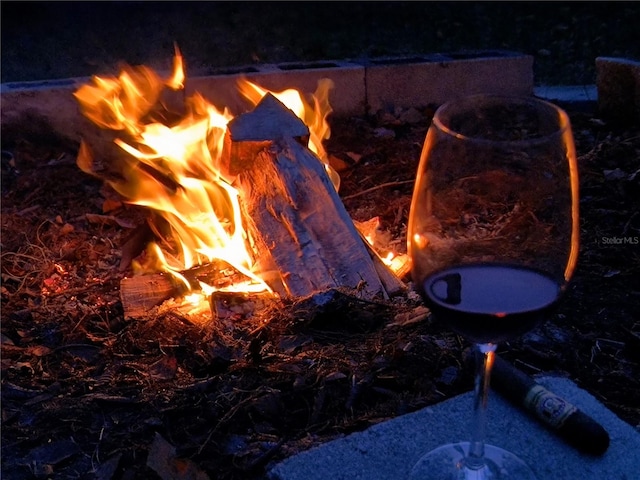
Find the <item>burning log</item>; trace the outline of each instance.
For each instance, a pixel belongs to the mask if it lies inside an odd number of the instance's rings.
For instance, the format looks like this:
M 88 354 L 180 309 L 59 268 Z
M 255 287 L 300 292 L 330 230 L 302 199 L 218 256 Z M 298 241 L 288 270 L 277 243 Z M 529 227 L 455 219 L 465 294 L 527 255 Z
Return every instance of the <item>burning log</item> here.
M 152 308 L 171 298 L 176 298 L 187 294 L 192 290 L 200 290 L 200 281 L 217 289 L 223 289 L 234 283 L 240 283 L 247 280 L 245 276 L 235 271 L 223 262 L 213 262 L 208 264 L 180 272 L 184 281 L 167 273 L 161 273 L 124 278 L 120 284 L 120 295 L 126 317 L 136 317 L 143 316 Z
M 388 294 L 367 248 L 340 199 L 321 161 L 303 143 L 305 126 L 298 118 L 272 95 L 267 94 L 253 112 L 241 115 L 230 122 L 227 131 L 230 155 L 227 163 L 237 176 L 234 182 L 243 194 L 244 217 L 251 222 L 248 231 L 254 240 L 259 252 L 258 258 L 269 257 L 279 273 L 284 287 L 280 294 L 298 297 L 311 295 L 315 292 L 342 286 L 357 291 L 365 298 L 384 297 Z
M 120 285 L 120 295 L 124 310 L 125 317 L 137 317 L 145 314 L 152 308 L 177 294 L 182 290 L 180 284 L 169 276 L 164 274 L 148 275 L 138 276 L 122 279 Z

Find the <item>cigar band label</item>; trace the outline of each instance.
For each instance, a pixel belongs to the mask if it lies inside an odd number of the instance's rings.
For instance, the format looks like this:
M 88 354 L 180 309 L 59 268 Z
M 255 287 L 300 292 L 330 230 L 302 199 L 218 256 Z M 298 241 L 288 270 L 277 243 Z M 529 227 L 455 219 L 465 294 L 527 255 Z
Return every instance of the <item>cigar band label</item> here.
M 576 407 L 546 389 L 540 385 L 535 385 L 528 392 L 524 400 L 524 407 L 535 413 L 535 415 L 546 423 L 555 428 L 560 428 L 564 423 L 568 417 L 578 410 Z

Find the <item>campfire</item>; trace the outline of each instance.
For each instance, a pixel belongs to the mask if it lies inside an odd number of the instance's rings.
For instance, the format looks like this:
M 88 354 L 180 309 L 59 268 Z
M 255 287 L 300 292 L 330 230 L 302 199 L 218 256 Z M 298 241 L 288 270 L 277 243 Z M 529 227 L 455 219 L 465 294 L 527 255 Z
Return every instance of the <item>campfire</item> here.
M 169 298 L 180 298 L 182 305 L 200 312 L 218 295 L 258 295 L 273 299 L 285 297 L 305 297 L 338 288 L 362 299 L 388 298 L 404 288 L 400 279 L 406 270 L 406 262 L 392 253 L 375 248 L 375 219 L 357 228 L 345 209 L 338 194 L 340 179 L 321 143 L 331 135 L 326 117 L 332 112 L 329 102 L 330 80 L 319 80 L 316 92 L 308 96 L 292 89 L 273 93 L 243 78 L 239 83 L 237 92 L 245 98 L 250 108 L 242 113 L 214 106 L 198 93 L 184 97 L 185 76 L 182 57 L 176 48 L 173 71 L 166 79 L 145 66 L 126 66 L 117 77 L 93 77 L 92 82 L 79 88 L 74 94 L 85 116 L 98 127 L 95 137 L 83 139 L 76 164 L 84 171 L 104 179 L 123 202 L 143 207 L 149 212 L 145 223 L 134 237 L 133 258 L 124 258 L 122 267 L 134 273 L 120 282 L 121 296 L 126 315 L 140 315 Z

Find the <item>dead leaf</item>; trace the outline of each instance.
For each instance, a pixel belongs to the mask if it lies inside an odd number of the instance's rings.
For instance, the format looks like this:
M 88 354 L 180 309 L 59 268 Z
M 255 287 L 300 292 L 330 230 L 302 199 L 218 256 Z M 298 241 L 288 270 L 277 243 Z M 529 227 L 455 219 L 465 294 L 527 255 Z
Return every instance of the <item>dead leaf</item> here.
M 130 232 L 127 233 L 127 237 L 124 242 L 121 248 L 122 254 L 119 270 L 124 271 L 128 268 L 134 258 L 136 258 L 144 249 L 147 243 L 153 238 L 153 234 L 147 222 L 137 227 Z
M 283 335 L 278 343 L 278 347 L 287 354 L 291 354 L 297 349 L 309 344 L 313 342 L 313 338 L 308 335 L 301 334 L 299 335 Z
M 73 225 L 67 223 L 63 225 L 60 230 L 60 235 L 66 235 L 74 231 L 74 229 L 75 229 Z
M 177 457 L 175 447 L 166 440 L 160 434 L 156 433 L 147 458 L 147 466 L 156 472 L 162 480 L 210 480 L 209 476 L 190 460 Z
M 80 452 L 79 446 L 71 440 L 58 440 L 33 448 L 24 460 L 25 464 L 30 466 L 36 471 L 49 474 L 53 473 L 53 466 L 57 465 L 72 456 Z
M 363 155 L 361 154 L 356 153 L 352 152 L 346 152 L 346 155 L 353 160 L 356 164 L 359 163 Z
M 111 480 L 113 477 L 119 465 L 122 454 L 120 453 L 113 456 L 101 464 L 97 468 L 94 476 L 95 480 Z
M 89 223 L 101 225 L 119 226 L 123 228 L 131 229 L 136 228 L 136 224 L 128 220 L 121 219 L 111 215 L 105 215 L 86 213 L 85 217 Z
M 106 213 L 116 210 L 122 207 L 124 205 L 121 201 L 113 199 L 108 198 L 106 199 L 105 199 L 102 205 L 102 210 L 105 214 Z
M 424 321 L 429 315 L 430 311 L 427 307 L 419 306 L 409 312 L 405 312 L 397 314 L 394 318 L 393 322 L 386 325 L 386 327 L 399 326 L 406 326 Z
M 379 127 L 373 130 L 374 137 L 387 139 L 392 139 L 396 136 L 394 131 L 383 127 Z
M 28 347 L 27 349 L 27 353 L 34 356 L 38 357 L 42 357 L 47 355 L 51 353 L 51 349 L 45 346 L 39 345 L 35 345 L 37 346 Z

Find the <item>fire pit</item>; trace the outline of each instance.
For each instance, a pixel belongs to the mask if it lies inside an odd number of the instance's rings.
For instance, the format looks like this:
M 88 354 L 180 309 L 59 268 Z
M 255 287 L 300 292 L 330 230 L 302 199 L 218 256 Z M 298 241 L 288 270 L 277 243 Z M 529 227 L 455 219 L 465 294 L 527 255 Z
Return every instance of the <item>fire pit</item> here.
M 269 463 L 341 435 L 451 397 L 470 388 L 470 372 L 459 362 L 466 344 L 433 322 L 417 297 L 406 290 L 394 297 L 363 297 L 341 288 L 323 290 L 323 295 L 281 295 L 276 303 L 248 294 L 249 299 L 218 290 L 207 304 L 201 320 L 185 312 L 182 297 L 145 307 L 139 315 L 125 315 L 121 289 L 133 278 L 126 265 L 151 238 L 148 208 L 124 203 L 102 182 L 77 168 L 78 148 L 42 133 L 36 143 L 27 133 L 37 123 L 3 126 L 2 189 L 2 347 L 3 479 L 56 478 L 93 474 L 102 479 L 166 477 L 179 470 L 187 478 L 260 478 Z M 637 407 L 639 325 L 634 317 L 638 304 L 638 248 L 631 240 L 639 235 L 637 162 L 640 140 L 637 126 L 612 128 L 594 114 L 569 111 L 574 125 L 582 175 L 583 248 L 575 284 L 557 315 L 523 339 L 503 347 L 500 354 L 527 372 L 559 372 L 568 376 L 632 425 L 640 423 Z M 424 107 L 408 115 L 406 110 L 378 112 L 371 116 L 327 117 L 332 135 L 323 144 L 341 179 L 337 199 L 354 223 L 370 223 L 378 244 L 400 255 L 404 251 L 406 220 L 415 168 L 433 109 Z M 189 281 L 189 270 L 178 269 Z

